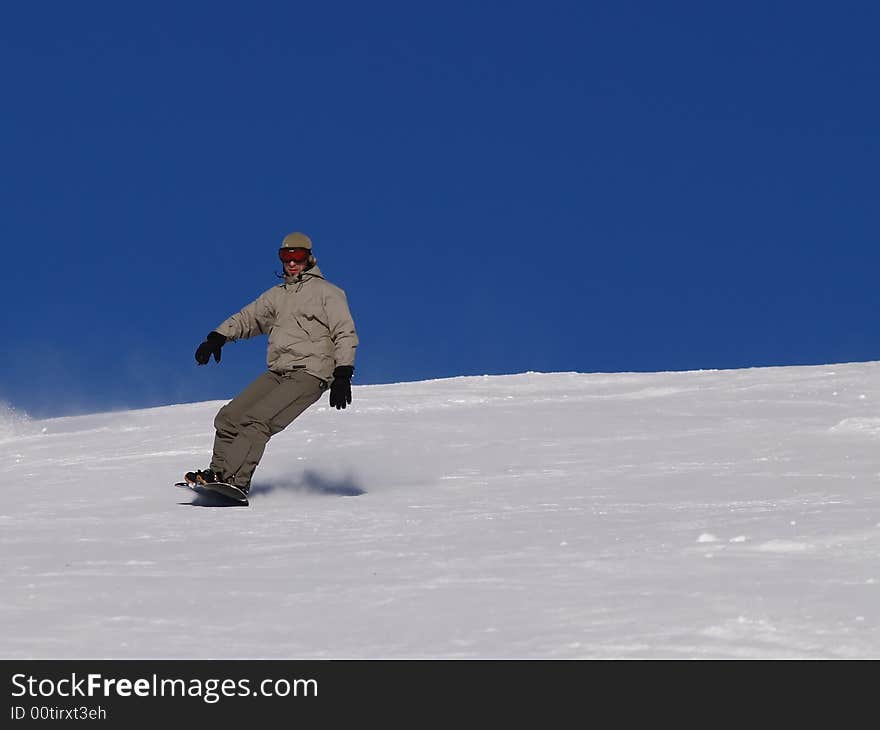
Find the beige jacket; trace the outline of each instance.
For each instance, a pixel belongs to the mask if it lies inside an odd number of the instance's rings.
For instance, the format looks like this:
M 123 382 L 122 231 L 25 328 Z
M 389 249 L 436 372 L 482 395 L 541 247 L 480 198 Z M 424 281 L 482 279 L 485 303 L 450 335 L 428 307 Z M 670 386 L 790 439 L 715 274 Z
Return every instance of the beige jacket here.
M 268 333 L 267 366 L 276 373 L 283 373 L 300 368 L 326 382 L 331 381 L 334 368 L 340 365 L 354 366 L 355 351 L 359 341 L 344 291 L 325 280 L 317 265 L 297 277 L 286 277 L 284 284 L 269 289 L 254 301 L 214 329 L 232 341 Z

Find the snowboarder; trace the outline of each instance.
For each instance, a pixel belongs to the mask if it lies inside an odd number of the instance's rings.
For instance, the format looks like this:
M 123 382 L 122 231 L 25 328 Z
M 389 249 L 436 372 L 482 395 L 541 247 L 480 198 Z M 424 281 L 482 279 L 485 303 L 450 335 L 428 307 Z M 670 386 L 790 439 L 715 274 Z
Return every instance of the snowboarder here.
M 317 265 L 310 237 L 296 231 L 284 237 L 278 253 L 283 265 L 285 283 L 273 287 L 210 332 L 194 353 L 198 365 L 206 365 L 212 355 L 218 364 L 221 359 L 221 349 L 226 342 L 268 333 L 267 370 L 217 413 L 214 423 L 215 435 L 212 460 L 207 469 L 187 473 L 184 478 L 192 484 L 223 482 L 234 485 L 247 494 L 253 474 L 262 457 L 268 440 L 287 427 L 329 388 L 329 404 L 339 410 L 351 403 L 351 381 L 358 338 L 344 291 L 325 280 Z

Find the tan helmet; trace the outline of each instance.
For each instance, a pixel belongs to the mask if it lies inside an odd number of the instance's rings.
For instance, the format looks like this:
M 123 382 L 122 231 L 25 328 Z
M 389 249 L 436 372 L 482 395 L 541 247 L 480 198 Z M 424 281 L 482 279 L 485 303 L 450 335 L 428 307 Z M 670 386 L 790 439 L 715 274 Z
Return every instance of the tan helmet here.
M 302 248 L 312 251 L 312 241 L 308 236 L 300 232 L 294 232 L 285 236 L 281 244 L 281 248 Z
M 312 251 L 312 241 L 308 236 L 300 232 L 294 232 L 285 236 L 282 242 L 280 249 L 291 248 L 301 248 Z M 317 260 L 312 252 L 309 258 L 306 267 L 306 271 L 317 265 Z

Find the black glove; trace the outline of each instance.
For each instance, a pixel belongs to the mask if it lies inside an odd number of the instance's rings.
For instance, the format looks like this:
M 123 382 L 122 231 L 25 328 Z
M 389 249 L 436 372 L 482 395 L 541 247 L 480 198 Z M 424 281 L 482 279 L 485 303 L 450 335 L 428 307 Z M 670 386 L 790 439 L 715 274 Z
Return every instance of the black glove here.
M 329 400 L 330 406 L 339 409 L 345 409 L 347 404 L 352 403 L 351 392 L 351 380 L 354 370 L 353 366 L 338 366 L 334 369 L 333 376 L 333 380 L 330 387 L 330 396 Z
M 204 365 L 208 363 L 211 355 L 213 354 L 215 361 L 219 363 L 221 359 L 221 349 L 227 340 L 227 337 L 215 331 L 211 331 L 207 336 L 206 340 L 200 344 L 195 353 L 195 359 L 199 365 Z

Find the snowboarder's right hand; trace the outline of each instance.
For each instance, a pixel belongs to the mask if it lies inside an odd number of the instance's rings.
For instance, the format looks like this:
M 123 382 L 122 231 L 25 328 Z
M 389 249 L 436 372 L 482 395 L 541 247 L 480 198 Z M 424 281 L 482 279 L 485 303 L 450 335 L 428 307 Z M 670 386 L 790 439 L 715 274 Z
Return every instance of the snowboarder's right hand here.
M 213 354 L 215 361 L 219 363 L 221 359 L 221 349 L 223 345 L 227 341 L 227 337 L 215 331 L 211 331 L 207 336 L 206 340 L 200 344 L 195 353 L 195 359 L 199 365 L 204 365 L 208 363 L 211 355 Z

